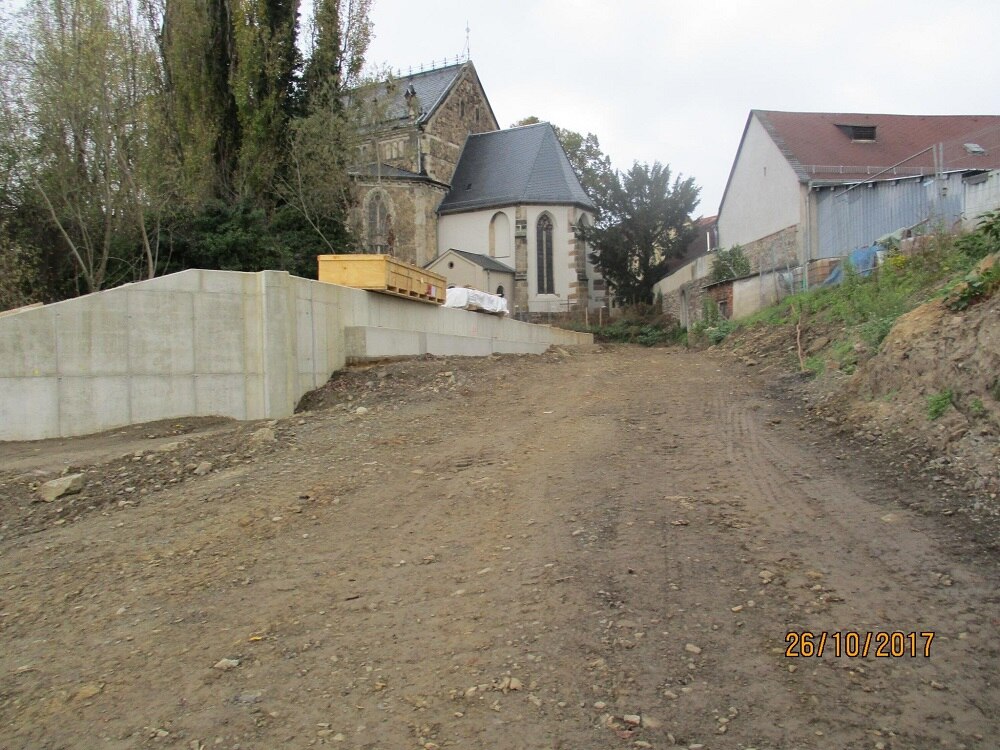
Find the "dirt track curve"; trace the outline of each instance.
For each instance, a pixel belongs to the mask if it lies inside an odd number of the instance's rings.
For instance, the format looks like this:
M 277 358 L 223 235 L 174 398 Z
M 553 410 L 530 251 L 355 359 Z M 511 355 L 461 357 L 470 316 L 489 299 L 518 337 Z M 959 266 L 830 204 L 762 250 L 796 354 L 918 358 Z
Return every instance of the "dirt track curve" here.
M 105 437 L 0 447 L 0 748 L 346 748 L 715 749 L 995 748 L 1000 731 L 997 565 L 990 555 L 972 553 L 955 526 L 909 510 L 934 489 L 879 479 L 877 456 L 862 464 L 783 401 L 765 396 L 748 369 L 719 354 L 625 348 L 521 357 L 403 362 L 347 374 L 311 400 L 314 410 L 268 426 L 217 423 L 135 428 Z M 67 463 L 87 474 L 83 493 L 50 504 L 34 502 L 30 482 Z M 823 657 L 789 658 L 786 648 L 816 649 L 826 633 Z M 835 654 L 862 648 L 871 632 L 868 657 Z M 786 633 L 814 633 L 804 644 Z

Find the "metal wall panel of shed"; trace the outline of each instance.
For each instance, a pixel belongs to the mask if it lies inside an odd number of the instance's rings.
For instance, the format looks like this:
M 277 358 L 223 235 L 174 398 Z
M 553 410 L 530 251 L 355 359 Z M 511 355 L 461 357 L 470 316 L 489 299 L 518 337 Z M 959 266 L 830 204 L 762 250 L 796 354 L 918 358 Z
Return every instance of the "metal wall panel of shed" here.
M 1000 208 L 1000 170 L 994 170 L 990 172 L 964 182 L 965 191 L 963 228 L 970 231 L 976 228 L 983 213 Z
M 944 175 L 942 195 L 938 197 L 938 185 L 932 180 L 916 179 L 871 183 L 846 191 L 841 186 L 832 190 L 825 188 L 816 191 L 818 235 L 818 258 L 845 256 L 853 249 L 867 246 L 884 235 L 928 221 L 933 224 L 940 223 L 950 226 L 962 216 L 963 188 L 960 174 Z

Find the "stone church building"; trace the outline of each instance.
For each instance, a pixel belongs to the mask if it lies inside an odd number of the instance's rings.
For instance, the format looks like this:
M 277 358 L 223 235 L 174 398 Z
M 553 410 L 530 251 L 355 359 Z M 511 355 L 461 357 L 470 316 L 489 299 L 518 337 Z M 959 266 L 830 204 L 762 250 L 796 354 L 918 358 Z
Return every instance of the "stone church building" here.
M 386 253 L 449 277 L 445 255 L 451 250 L 462 251 L 459 260 L 476 262 L 484 268 L 499 265 L 512 271 L 513 287 L 503 289 L 513 313 L 523 316 L 599 307 L 605 303 L 604 281 L 588 259 L 588 249 L 575 237 L 574 226 L 593 222 L 596 209 L 582 187 L 549 123 L 501 130 L 471 61 L 402 76 L 384 85 L 383 120 L 361 144 L 361 166 L 353 172 L 357 201 L 351 224 L 366 253 Z

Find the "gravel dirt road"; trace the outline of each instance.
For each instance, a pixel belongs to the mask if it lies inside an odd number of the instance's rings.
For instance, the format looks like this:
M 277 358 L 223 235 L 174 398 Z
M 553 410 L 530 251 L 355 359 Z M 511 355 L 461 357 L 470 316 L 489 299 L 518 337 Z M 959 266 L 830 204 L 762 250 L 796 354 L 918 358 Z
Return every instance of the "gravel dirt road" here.
M 891 455 L 858 455 L 810 420 L 794 401 L 767 395 L 751 369 L 724 354 L 619 347 L 477 360 L 418 360 L 349 371 L 307 399 L 308 411 L 272 424 L 184 419 L 75 440 L 0 446 L 0 748 L 349 748 L 712 749 L 996 748 L 999 734 L 997 560 L 960 518 L 926 511 L 940 506 L 936 486 L 894 477 Z M 39 503 L 34 487 L 66 469 L 85 475 L 82 492 Z

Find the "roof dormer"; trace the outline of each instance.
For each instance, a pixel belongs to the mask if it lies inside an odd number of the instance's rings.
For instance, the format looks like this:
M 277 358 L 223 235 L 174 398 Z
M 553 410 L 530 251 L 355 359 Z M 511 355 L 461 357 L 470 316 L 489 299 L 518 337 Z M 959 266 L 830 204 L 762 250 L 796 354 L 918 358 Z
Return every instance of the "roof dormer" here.
M 876 125 L 838 124 L 837 127 L 854 142 L 876 142 Z

